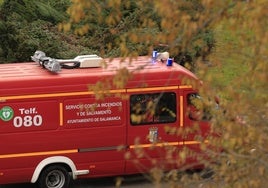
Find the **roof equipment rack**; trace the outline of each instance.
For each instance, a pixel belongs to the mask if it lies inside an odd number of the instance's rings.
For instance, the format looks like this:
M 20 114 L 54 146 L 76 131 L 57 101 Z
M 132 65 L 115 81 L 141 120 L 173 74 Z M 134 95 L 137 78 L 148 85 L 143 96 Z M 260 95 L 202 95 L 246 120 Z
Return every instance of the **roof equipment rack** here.
M 50 71 L 56 73 L 60 71 L 62 67 L 63 68 L 67 69 L 80 68 L 99 67 L 100 67 L 103 60 L 102 58 L 94 54 L 92 55 L 84 55 L 78 56 L 73 59 L 56 59 L 49 57 L 47 57 L 45 53 L 42 51 L 36 51 L 32 57 L 31 55 L 31 59 L 35 62 L 39 63 L 43 68 L 45 68 Z

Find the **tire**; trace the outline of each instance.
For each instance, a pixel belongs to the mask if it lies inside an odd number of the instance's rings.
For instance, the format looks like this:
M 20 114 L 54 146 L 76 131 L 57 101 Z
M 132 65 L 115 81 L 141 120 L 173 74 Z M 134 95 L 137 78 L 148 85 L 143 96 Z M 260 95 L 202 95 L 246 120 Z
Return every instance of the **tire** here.
M 70 181 L 71 178 L 67 170 L 67 169 L 62 166 L 58 165 L 54 165 L 46 167 L 43 171 L 42 171 L 38 180 L 38 187 L 41 188 L 68 188 Z

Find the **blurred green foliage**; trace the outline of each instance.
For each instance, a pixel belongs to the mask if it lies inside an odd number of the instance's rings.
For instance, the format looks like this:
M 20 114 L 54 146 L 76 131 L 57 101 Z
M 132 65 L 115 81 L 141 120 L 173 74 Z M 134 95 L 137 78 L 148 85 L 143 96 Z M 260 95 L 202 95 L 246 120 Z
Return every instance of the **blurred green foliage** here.
M 13 62 L 22 62 L 30 60 L 30 56 L 37 50 L 43 50 L 49 57 L 64 58 L 74 57 L 78 54 L 83 53 L 88 53 L 92 51 L 89 47 L 81 45 L 83 39 L 78 37 L 73 34 L 69 33 L 64 34 L 58 30 L 57 24 L 68 18 L 66 10 L 70 4 L 70 0 L 62 0 L 58 1 L 48 0 L 40 0 L 36 1 L 26 0 L 4 0 L 1 5 L 0 12 L 0 63 Z
M 48 0 L 39 0 L 35 1 L 27 0 L 4 0 L 0 5 L 0 63 L 29 61 L 31 56 L 37 50 L 43 50 L 48 56 L 58 58 L 71 58 L 77 55 L 94 53 L 106 57 L 125 56 L 130 53 L 122 53 L 122 48 L 126 48 L 136 55 L 147 55 L 151 46 L 156 49 L 167 51 L 170 50 L 168 45 L 160 47 L 159 44 L 166 41 L 154 40 L 154 36 L 165 30 L 161 24 L 162 21 L 157 12 L 152 9 L 153 2 L 147 2 L 150 4 L 142 9 L 139 8 L 139 2 L 132 0 L 116 5 L 107 0 L 98 2 L 96 6 L 89 9 L 81 10 L 75 10 L 74 14 L 83 16 L 84 11 L 92 16 L 85 17 L 81 23 L 75 20 L 67 32 L 66 27 L 61 24 L 69 20 L 69 16 L 67 12 L 71 4 L 71 0 L 62 0 L 58 1 Z M 195 65 L 193 63 L 196 58 L 201 57 L 205 60 L 207 56 L 211 51 L 215 42 L 212 31 L 208 29 L 201 30 L 193 37 L 189 48 L 184 49 L 180 46 L 175 46 L 178 50 L 172 54 L 176 61 L 183 65 L 189 64 L 192 70 Z M 186 11 L 194 19 L 203 8 L 198 1 L 194 0 L 187 5 L 180 6 L 181 11 Z M 140 38 L 144 38 L 143 42 L 139 42 L 133 38 L 126 40 L 126 33 L 130 31 L 134 33 L 138 33 Z M 145 22 L 145 16 L 156 23 L 148 27 L 140 27 L 141 23 Z M 147 40 L 147 36 L 152 36 L 151 40 Z M 120 14 L 116 9 L 120 8 Z

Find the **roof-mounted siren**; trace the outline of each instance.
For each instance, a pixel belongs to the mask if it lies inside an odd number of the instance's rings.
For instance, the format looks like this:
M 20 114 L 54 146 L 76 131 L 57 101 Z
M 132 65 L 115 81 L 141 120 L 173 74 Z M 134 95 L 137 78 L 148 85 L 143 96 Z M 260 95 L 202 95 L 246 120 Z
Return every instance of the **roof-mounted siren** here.
M 160 52 L 160 53 L 156 51 L 153 51 L 152 56 L 152 62 L 155 63 L 159 61 L 161 61 L 163 64 L 165 61 L 167 66 L 172 66 L 173 62 L 173 60 L 171 57 L 170 59 L 169 52 Z
M 78 56 L 73 59 L 55 59 L 48 57 L 47 57 L 45 53 L 41 51 L 36 51 L 34 55 L 35 56 L 31 56 L 32 60 L 38 63 L 43 67 L 47 69 L 52 72 L 58 72 L 62 69 L 61 68 L 69 69 L 80 68 L 86 68 L 101 67 L 101 64 L 103 60 L 102 58 L 94 54 L 95 55 L 84 55 Z

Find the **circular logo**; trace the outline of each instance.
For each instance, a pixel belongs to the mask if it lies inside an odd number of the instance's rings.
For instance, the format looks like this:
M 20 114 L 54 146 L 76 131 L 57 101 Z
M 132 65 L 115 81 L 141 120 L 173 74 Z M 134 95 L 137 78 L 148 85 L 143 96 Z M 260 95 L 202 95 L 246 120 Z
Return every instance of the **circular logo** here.
M 8 121 L 13 118 L 14 114 L 14 112 L 12 108 L 8 106 L 4 106 L 0 111 L 0 118 L 4 121 Z

